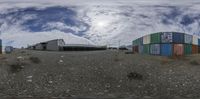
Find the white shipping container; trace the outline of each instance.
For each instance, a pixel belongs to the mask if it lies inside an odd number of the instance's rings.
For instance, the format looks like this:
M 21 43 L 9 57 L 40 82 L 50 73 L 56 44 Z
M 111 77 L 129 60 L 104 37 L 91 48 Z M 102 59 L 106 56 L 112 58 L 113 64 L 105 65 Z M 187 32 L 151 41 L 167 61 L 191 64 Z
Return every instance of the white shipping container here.
M 198 37 L 197 36 L 193 36 L 193 39 L 192 44 L 197 45 L 198 45 Z
M 143 44 L 150 44 L 150 37 L 151 39 L 150 35 L 146 35 L 148 36 L 144 36 L 143 39 Z
M 168 32 L 164 32 L 166 33 L 162 33 L 161 36 L 161 42 L 164 43 L 171 43 L 173 38 L 172 37 L 172 33 Z
M 193 40 L 191 39 L 193 39 L 192 35 L 186 34 L 184 36 L 184 42 L 188 44 L 192 44 Z

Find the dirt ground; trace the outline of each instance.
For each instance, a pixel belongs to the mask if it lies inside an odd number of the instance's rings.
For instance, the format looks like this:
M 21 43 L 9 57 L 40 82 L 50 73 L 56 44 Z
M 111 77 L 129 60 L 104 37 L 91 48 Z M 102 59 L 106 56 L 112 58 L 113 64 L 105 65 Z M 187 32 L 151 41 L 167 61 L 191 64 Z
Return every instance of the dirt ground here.
M 200 96 L 200 55 L 195 55 L 187 56 L 176 59 L 168 57 L 133 54 L 127 54 L 123 51 L 110 51 L 112 50 L 102 51 L 65 52 L 37 51 L 17 50 L 10 54 L 0 55 L 0 97 L 9 98 L 15 97 L 20 99 L 23 98 L 114 98 L 137 99 L 198 99 Z

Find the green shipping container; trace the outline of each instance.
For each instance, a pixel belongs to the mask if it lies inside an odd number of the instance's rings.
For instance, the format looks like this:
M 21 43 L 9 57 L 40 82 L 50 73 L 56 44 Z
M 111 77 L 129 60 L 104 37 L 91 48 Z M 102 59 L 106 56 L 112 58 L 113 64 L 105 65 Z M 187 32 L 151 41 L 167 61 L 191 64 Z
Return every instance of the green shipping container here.
M 144 46 L 143 44 L 143 53 L 145 54 L 149 54 L 150 46 L 149 44 L 145 44 Z
M 192 45 L 188 44 L 185 44 L 184 47 L 184 54 L 187 55 L 192 53 Z
M 161 33 L 154 33 L 156 34 L 151 34 L 151 41 L 150 39 L 151 43 L 161 43 Z

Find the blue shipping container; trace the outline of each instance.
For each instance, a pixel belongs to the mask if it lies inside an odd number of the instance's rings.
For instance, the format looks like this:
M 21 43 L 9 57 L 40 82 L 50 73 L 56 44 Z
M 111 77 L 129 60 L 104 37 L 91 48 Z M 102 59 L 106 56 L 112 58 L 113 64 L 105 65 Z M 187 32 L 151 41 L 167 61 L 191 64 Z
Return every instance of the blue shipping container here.
M 172 54 L 172 44 L 161 44 L 161 55 L 164 56 L 171 56 Z
M 184 34 L 182 33 L 173 33 L 173 43 L 184 43 Z
M 200 47 L 200 39 L 198 39 L 198 44 Z

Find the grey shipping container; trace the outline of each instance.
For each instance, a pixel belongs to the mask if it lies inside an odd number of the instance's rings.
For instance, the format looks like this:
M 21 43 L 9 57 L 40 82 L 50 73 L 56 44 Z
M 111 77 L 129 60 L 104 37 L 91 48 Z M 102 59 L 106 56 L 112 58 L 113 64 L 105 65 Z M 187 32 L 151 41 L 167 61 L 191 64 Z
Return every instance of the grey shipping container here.
M 160 44 L 151 44 L 150 47 L 150 54 L 156 55 L 160 55 Z
M 184 37 L 184 43 L 188 44 L 192 44 L 192 43 L 193 39 L 192 41 L 193 36 L 188 34 L 185 34 Z
M 161 42 L 164 43 L 171 43 L 173 38 L 172 37 L 172 33 L 170 32 L 163 32 L 165 33 L 161 33 Z

